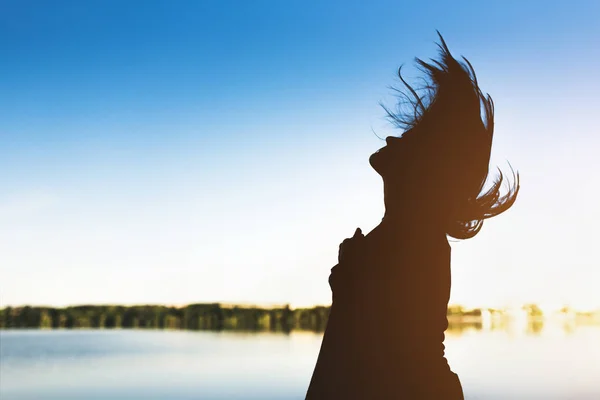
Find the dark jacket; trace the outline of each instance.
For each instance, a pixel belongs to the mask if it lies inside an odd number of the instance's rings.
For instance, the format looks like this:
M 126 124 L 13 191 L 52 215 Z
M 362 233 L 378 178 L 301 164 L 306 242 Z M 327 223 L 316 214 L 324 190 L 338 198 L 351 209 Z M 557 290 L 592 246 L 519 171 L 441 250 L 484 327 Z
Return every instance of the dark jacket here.
M 461 386 L 457 376 L 450 369 L 444 356 L 444 332 L 448 326 L 446 315 L 450 291 L 450 247 L 445 236 L 436 238 L 414 236 L 398 241 L 364 239 L 360 249 L 350 258 L 332 268 L 329 280 L 333 299 L 330 313 L 321 348 L 306 397 L 307 400 L 364 399 L 463 399 Z

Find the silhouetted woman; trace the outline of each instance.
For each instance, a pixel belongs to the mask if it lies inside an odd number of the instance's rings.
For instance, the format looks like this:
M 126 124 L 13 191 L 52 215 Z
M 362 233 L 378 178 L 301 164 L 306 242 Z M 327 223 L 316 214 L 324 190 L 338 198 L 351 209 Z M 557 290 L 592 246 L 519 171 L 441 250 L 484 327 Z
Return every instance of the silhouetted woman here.
M 400 78 L 407 89 L 403 97 L 411 106 L 410 113 L 386 111 L 393 122 L 405 131 L 401 137 L 387 137 L 387 145 L 370 157 L 370 165 L 383 177 L 385 214 L 380 224 L 365 237 L 358 228 L 353 237 L 340 244 L 339 262 L 331 271 L 329 281 L 334 297 L 320 351 L 307 394 L 307 399 L 349 400 L 354 399 L 464 399 L 459 377 L 452 372 L 444 356 L 444 331 L 449 327 L 446 316 L 451 284 L 450 249 L 447 236 L 462 239 L 471 238 L 479 232 L 484 220 L 506 211 L 515 201 L 519 187 L 518 173 L 505 195 L 499 194 L 503 177 L 501 171 L 489 189 L 485 190 L 493 133 L 493 101 L 479 89 L 473 68 L 465 58 L 462 63 L 453 58 L 440 34 L 441 59 L 427 63 L 417 58 L 417 63 L 427 75 L 428 82 L 420 94 Z

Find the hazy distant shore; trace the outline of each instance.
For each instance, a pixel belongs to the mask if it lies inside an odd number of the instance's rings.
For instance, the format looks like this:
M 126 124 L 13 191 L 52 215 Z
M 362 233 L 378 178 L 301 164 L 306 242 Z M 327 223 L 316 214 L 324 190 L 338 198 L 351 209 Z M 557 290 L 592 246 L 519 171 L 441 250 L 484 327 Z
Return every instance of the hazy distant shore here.
M 128 306 L 110 305 L 84 305 L 60 308 L 27 306 L 17 307 L 7 307 L 0 310 L 0 329 L 32 329 L 113 328 L 183 329 L 196 330 L 237 330 L 280 331 L 303 330 L 321 331 L 325 328 L 330 308 L 325 306 L 292 309 L 288 306 L 269 308 L 229 305 L 216 303 L 193 304 L 182 307 L 175 307 L 151 305 Z M 582 322 L 600 322 L 600 312 L 578 312 L 565 308 L 551 315 L 544 315 L 536 305 L 526 305 L 516 310 L 480 309 L 465 309 L 459 306 L 448 307 L 448 320 L 450 327 L 457 324 L 473 325 L 477 327 L 501 323 L 508 320 L 542 321 L 549 318 L 560 318 L 567 321 Z

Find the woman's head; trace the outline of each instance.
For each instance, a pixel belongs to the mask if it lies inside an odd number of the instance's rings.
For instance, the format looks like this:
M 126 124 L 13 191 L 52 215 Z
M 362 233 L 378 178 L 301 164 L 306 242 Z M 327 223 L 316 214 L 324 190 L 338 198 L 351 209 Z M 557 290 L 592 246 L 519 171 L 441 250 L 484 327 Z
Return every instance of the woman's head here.
M 406 83 L 399 70 L 398 74 L 407 91 L 396 90 L 401 95 L 398 111 L 394 112 L 383 106 L 394 125 L 406 131 L 400 136 L 386 139 L 387 145 L 369 158 L 371 165 L 384 179 L 386 210 L 402 207 L 418 208 L 414 215 L 434 217 L 442 223 L 448 235 L 462 239 L 473 237 L 481 228 L 483 220 L 504 212 L 514 203 L 519 189 L 518 173 L 506 195 L 500 196 L 500 188 L 503 178 L 501 171 L 489 190 L 482 192 L 487 179 L 494 126 L 494 112 L 492 98 L 480 91 L 473 67 L 464 57 L 461 63 L 453 58 L 440 34 L 441 58 L 430 63 L 417 59 L 418 66 L 426 73 L 426 85 L 418 91 Z M 402 108 L 408 104 L 411 111 L 405 112 Z

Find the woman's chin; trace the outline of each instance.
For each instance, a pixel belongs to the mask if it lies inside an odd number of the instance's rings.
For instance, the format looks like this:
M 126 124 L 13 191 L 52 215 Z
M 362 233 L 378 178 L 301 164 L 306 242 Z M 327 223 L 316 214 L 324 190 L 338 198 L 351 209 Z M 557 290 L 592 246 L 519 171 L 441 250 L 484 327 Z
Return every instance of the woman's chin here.
M 369 162 L 371 166 L 377 173 L 381 175 L 381 166 L 382 168 L 381 161 L 382 161 L 379 153 L 377 152 L 376 152 L 369 157 Z

